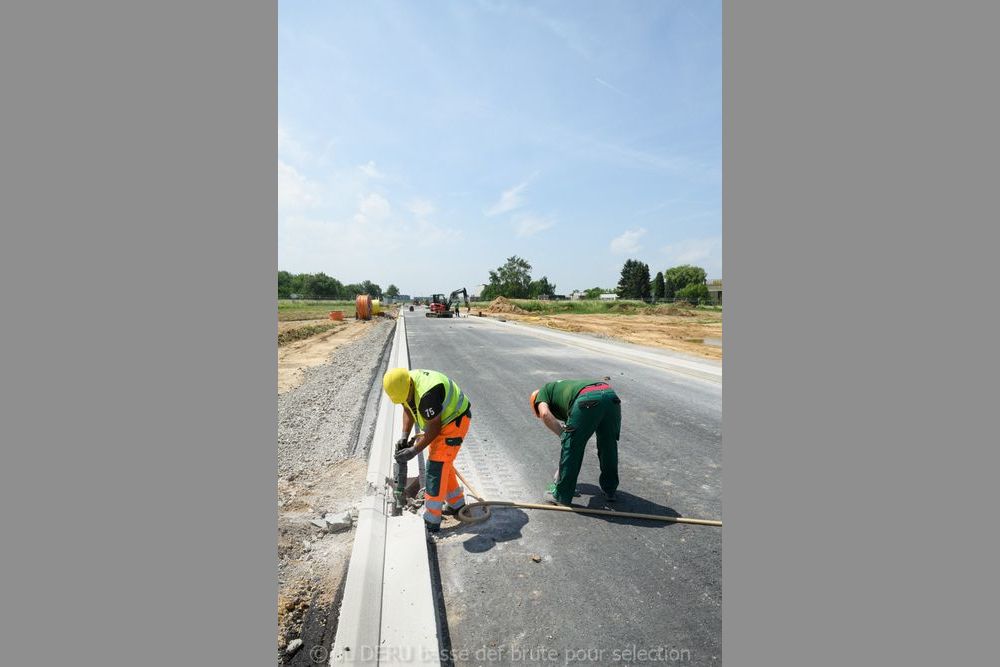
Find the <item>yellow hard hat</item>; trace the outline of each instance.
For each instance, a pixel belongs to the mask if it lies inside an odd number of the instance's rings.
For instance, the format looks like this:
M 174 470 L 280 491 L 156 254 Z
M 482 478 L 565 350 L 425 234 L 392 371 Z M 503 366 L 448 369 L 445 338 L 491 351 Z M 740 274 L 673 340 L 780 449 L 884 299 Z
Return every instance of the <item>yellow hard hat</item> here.
M 385 392 L 392 402 L 396 404 L 401 404 L 408 398 L 410 387 L 410 378 L 408 370 L 405 368 L 399 367 L 388 370 L 383 377 L 383 387 Z

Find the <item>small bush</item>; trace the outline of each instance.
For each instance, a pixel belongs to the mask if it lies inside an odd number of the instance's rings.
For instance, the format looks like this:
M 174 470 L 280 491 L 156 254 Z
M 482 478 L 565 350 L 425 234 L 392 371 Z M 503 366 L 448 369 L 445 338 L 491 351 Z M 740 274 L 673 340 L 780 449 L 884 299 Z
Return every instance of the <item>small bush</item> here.
M 690 284 L 676 291 L 675 297 L 679 300 L 684 300 L 693 305 L 697 305 L 700 303 L 708 303 L 711 299 L 706 285 L 702 284 Z

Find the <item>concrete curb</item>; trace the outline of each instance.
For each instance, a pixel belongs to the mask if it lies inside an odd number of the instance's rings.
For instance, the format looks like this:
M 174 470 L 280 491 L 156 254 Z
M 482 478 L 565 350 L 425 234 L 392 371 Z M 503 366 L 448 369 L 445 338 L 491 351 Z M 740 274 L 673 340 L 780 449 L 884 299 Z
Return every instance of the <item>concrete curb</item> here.
M 390 517 L 391 497 L 387 497 L 385 479 L 392 474 L 392 446 L 402 428 L 402 408 L 398 408 L 382 393 L 370 452 L 365 495 L 360 505 L 357 527 L 330 664 L 393 665 L 441 665 L 426 540 L 422 518 L 405 512 L 401 517 Z M 388 367 L 409 367 L 404 318 L 398 317 Z
M 645 348 L 627 343 L 608 343 L 583 337 L 566 332 L 558 332 L 528 324 L 500 321 L 492 317 L 469 317 L 471 321 L 489 322 L 497 326 L 512 328 L 528 335 L 557 340 L 565 344 L 606 355 L 616 357 L 707 381 L 716 384 L 722 382 L 722 369 L 721 364 L 694 360 L 672 355 L 667 352 Z

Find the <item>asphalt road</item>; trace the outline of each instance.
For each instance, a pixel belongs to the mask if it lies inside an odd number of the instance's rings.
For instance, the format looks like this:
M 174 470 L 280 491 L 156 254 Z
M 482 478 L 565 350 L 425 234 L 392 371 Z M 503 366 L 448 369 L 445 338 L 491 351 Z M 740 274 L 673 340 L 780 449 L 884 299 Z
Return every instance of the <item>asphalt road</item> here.
M 454 528 L 434 547 L 441 578 L 450 649 L 456 665 L 509 664 L 663 664 L 712 665 L 721 664 L 721 528 L 528 510 L 496 508 L 488 522 Z M 530 335 L 528 326 L 508 327 L 474 318 L 431 319 L 419 308 L 413 313 L 405 311 L 411 367 L 437 369 L 455 379 L 472 402 L 472 426 L 455 466 L 487 498 L 539 502 L 557 464 L 559 441 L 530 413 L 529 394 L 543 383 L 556 379 L 609 377 L 622 402 L 622 432 L 619 448 L 621 486 L 615 510 L 721 519 L 721 384 L 639 364 Z M 597 485 L 598 469 L 595 442 L 591 439 L 579 479 L 577 505 L 608 508 Z

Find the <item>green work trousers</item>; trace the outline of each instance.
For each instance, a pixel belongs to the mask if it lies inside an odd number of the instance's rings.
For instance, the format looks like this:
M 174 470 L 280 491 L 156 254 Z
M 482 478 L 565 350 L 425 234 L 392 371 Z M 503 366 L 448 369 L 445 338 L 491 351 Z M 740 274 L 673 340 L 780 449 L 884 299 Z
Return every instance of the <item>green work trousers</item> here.
M 573 498 L 587 442 L 596 432 L 596 442 L 600 468 L 599 486 L 606 493 L 613 493 L 619 485 L 617 444 L 620 436 L 621 413 L 620 400 L 611 388 L 584 393 L 574 401 L 566 423 L 566 429 L 561 438 L 562 447 L 555 496 L 558 501 L 569 503 Z

